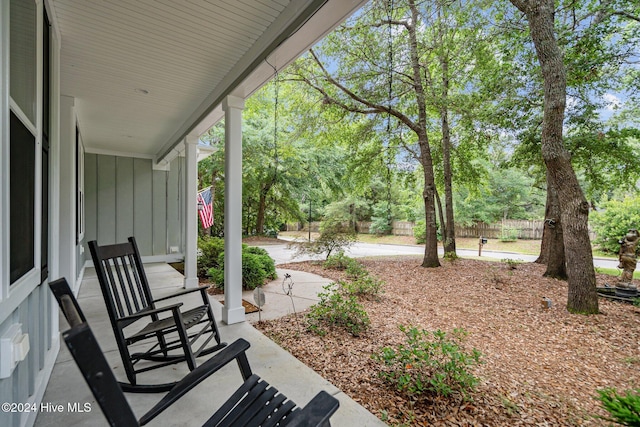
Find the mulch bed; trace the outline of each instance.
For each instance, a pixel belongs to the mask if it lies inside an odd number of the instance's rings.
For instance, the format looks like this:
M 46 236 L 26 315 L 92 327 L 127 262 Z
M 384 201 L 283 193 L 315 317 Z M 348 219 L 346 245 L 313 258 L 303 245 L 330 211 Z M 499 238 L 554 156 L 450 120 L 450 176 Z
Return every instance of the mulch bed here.
M 597 415 L 606 415 L 594 397 L 598 388 L 613 387 L 622 390 L 640 387 L 640 307 L 600 299 L 600 315 L 572 315 L 566 310 L 567 282 L 541 277 L 545 266 L 529 263 L 518 264 L 514 270 L 507 264 L 464 259 L 442 263 L 442 268 L 424 269 L 417 258 L 361 260 L 370 273 L 386 282 L 381 299 L 361 301 L 369 314 L 372 324 L 368 332 L 356 339 L 342 330 L 333 330 L 322 338 L 286 318 L 254 325 L 389 425 L 485 426 L 546 425 L 608 425 Z M 469 332 L 466 343 L 482 352 L 484 362 L 473 371 L 482 381 L 469 402 L 459 397 L 445 398 L 430 396 L 410 400 L 378 377 L 379 365 L 370 356 L 385 346 L 392 346 L 404 340 L 398 325 L 414 325 L 427 330 L 463 328 Z M 336 280 L 342 278 L 342 272 L 326 270 L 311 261 L 278 266 L 315 273 Z M 597 274 L 598 286 L 615 284 L 615 278 Z M 552 307 L 546 310 L 541 303 L 544 296 L 552 301 Z

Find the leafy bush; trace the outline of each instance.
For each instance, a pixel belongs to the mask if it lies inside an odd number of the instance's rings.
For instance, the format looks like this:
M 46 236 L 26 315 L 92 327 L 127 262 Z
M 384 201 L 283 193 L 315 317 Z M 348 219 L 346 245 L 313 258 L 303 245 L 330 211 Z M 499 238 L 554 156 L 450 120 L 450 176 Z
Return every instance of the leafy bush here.
M 640 195 L 633 197 L 628 196 L 623 201 L 615 200 L 605 201 L 602 206 L 603 210 L 594 212 L 590 216 L 590 224 L 596 234 L 596 238 L 594 242 L 602 251 L 613 253 L 618 253 L 620 247 L 619 240 L 624 238 L 627 233 L 628 229 L 636 228 L 640 228 Z
M 382 291 L 384 282 L 371 276 L 365 271 L 365 274 L 358 277 L 352 282 L 343 284 L 345 291 L 352 295 L 370 297 L 377 297 Z
M 242 253 L 242 283 L 244 289 L 252 290 L 264 284 L 267 277 L 267 273 L 263 266 L 262 256 L 249 253 Z
M 198 272 L 198 277 L 207 277 L 208 271 L 212 268 L 221 268 L 221 264 L 219 263 L 220 255 L 224 250 L 224 241 L 222 238 L 214 237 L 202 237 L 198 239 L 198 254 L 197 258 Z
M 426 224 L 424 219 L 416 221 L 413 227 L 413 234 L 417 244 L 422 244 L 426 243 Z M 442 240 L 442 236 L 441 231 L 438 225 L 437 234 L 437 240 L 440 241 Z
M 627 390 L 624 395 L 620 395 L 614 388 L 607 388 L 598 391 L 598 397 L 603 407 L 612 416 L 606 420 L 627 426 L 640 426 L 640 388 L 633 390 Z
M 502 242 L 508 242 L 517 241 L 519 236 L 519 231 L 517 228 L 513 228 L 503 227 L 499 240 Z
M 357 261 L 354 259 L 350 262 L 345 271 L 347 277 L 351 279 L 356 279 L 360 277 L 368 275 L 368 273 L 364 267 Z
M 306 317 L 308 329 L 321 335 L 326 335 L 325 326 L 343 328 L 354 336 L 358 336 L 368 328 L 370 324 L 370 320 L 367 313 L 362 305 L 358 303 L 356 297 L 352 295 L 345 295 L 341 289 L 346 285 L 341 281 L 330 284 L 323 287 L 326 292 L 319 293 L 319 302 L 311 307 Z
M 344 251 L 341 250 L 335 254 L 328 257 L 323 264 L 323 268 L 327 269 L 338 270 L 342 271 L 346 269 L 349 265 L 355 261 L 354 259 L 345 255 Z
M 324 269 L 345 270 L 347 277 L 353 279 L 368 274 L 365 268 L 356 260 L 345 255 L 343 250 L 337 253 L 337 254 L 329 256 L 323 264 Z
M 391 234 L 392 228 L 391 220 L 389 217 L 389 211 L 388 213 L 389 206 L 389 202 L 381 202 L 373 206 L 373 214 L 371 218 L 371 224 L 369 228 L 369 233 L 379 235 L 386 235 Z
M 248 246 L 243 244 L 243 256 L 246 254 L 252 254 L 257 256 L 266 274 L 266 278 L 273 280 L 277 278 L 274 260 L 270 257 L 267 251 L 263 248 L 252 246 Z
M 505 258 L 500 261 L 506 265 L 508 269 L 513 270 L 517 269 L 517 266 L 523 262 L 522 260 L 507 258 Z
M 416 221 L 413 228 L 413 234 L 415 238 L 416 242 L 416 244 L 422 244 L 426 243 L 426 224 L 424 219 L 423 219 Z
M 448 396 L 454 393 L 461 393 L 464 397 L 468 397 L 467 393 L 479 383 L 479 379 L 470 373 L 469 369 L 480 363 L 481 354 L 476 348 L 467 353 L 461 346 L 461 342 L 466 332 L 461 329 L 454 329 L 452 337 L 440 330 L 430 332 L 412 327 L 399 326 L 406 337 L 406 344 L 399 344 L 395 348 L 385 347 L 378 354 L 374 354 L 373 358 L 384 363 L 388 369 L 380 373 L 381 377 L 395 385 L 399 391 L 412 395 L 418 395 L 424 393 L 432 393 L 437 395 Z
M 296 244 L 296 255 L 309 254 L 326 254 L 327 260 L 334 250 L 344 250 L 354 243 L 356 239 L 356 234 L 354 230 L 347 225 L 333 221 L 323 221 L 320 226 L 320 236 L 316 240 L 309 242 L 300 242 Z
M 273 279 L 277 278 L 274 261 L 264 249 L 260 248 L 243 245 L 242 250 L 242 280 L 244 289 L 252 290 L 259 286 L 263 285 L 267 279 Z M 217 266 L 211 268 L 207 271 L 207 275 L 214 283 L 218 287 L 224 289 L 224 251 L 218 255 Z

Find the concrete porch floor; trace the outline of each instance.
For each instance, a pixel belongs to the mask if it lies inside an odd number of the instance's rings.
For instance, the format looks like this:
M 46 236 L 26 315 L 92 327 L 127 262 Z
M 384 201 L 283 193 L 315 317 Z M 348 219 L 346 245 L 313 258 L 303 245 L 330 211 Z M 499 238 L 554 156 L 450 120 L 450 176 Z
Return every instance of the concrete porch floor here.
M 214 311 L 223 341 L 230 343 L 241 337 L 250 342 L 251 346 L 247 354 L 252 370 L 302 407 L 320 390 L 325 390 L 340 400 L 340 407 L 330 420 L 335 427 L 371 426 L 384 426 L 385 424 L 338 389 L 262 334 L 248 322 L 228 326 L 221 323 L 221 305 L 211 297 Z M 39 411 L 35 426 L 94 426 L 107 425 L 105 418 L 63 342 L 48 385 L 42 404 L 63 405 L 64 410 L 60 412 Z M 203 424 L 243 381 L 236 363 L 232 363 L 210 377 L 149 424 L 151 426 L 191 426 Z M 119 379 L 125 378 L 121 362 L 95 272 L 94 268 L 87 268 L 78 297 L 79 303 L 108 361 Z M 144 266 L 155 297 L 177 292 L 182 286 L 182 275 L 166 264 L 156 263 Z M 315 302 L 317 293 L 327 281 L 317 276 L 293 271 L 295 310 L 299 312 Z M 279 270 L 279 279 L 265 286 L 266 302 L 262 315 L 262 319 L 275 318 L 293 311 L 291 301 L 281 290 L 283 272 Z M 188 373 L 187 365 L 183 363 L 139 375 L 141 383 L 166 382 L 178 380 Z M 126 393 L 126 397 L 138 419 L 159 400 L 163 394 L 148 394 Z M 73 412 L 68 410 L 69 403 L 83 407 L 85 403 L 90 403 L 90 412 Z M 66 320 L 61 315 L 60 330 L 69 329 Z M 246 316 L 248 320 L 257 321 L 258 317 L 257 313 Z M 254 302 L 249 292 L 242 296 L 250 302 Z M 185 299 L 185 306 L 189 307 L 189 301 Z

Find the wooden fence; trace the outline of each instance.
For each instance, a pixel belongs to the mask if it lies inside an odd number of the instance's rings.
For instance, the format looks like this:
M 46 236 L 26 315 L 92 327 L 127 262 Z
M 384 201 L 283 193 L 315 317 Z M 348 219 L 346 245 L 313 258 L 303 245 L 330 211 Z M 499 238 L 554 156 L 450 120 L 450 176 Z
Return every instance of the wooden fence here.
M 484 237 L 492 239 L 500 239 L 505 234 L 517 234 L 518 239 L 533 239 L 538 240 L 542 239 L 544 224 L 544 220 L 505 220 L 501 222 L 488 224 L 483 222 L 474 224 L 470 226 L 456 226 L 456 237 L 473 237 L 475 238 Z M 393 230 L 391 234 L 398 235 L 404 235 L 413 236 L 413 231 L 414 223 L 405 221 L 392 221 Z M 368 234 L 371 222 L 359 221 L 356 225 L 356 229 L 359 233 Z M 302 230 L 309 231 L 306 224 L 296 223 L 298 224 L 287 224 L 287 231 L 298 231 Z M 311 231 L 316 233 L 319 229 L 319 222 L 311 222 Z M 594 232 L 590 231 L 589 234 L 592 240 L 596 237 Z

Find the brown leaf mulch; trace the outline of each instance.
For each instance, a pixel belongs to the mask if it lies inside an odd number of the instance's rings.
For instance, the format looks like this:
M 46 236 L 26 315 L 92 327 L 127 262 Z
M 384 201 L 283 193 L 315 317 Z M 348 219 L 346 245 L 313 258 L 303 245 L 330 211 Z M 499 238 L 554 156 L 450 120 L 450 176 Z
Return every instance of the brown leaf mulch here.
M 370 273 L 386 282 L 384 293 L 378 301 L 362 300 L 371 320 L 371 329 L 361 337 L 355 338 L 340 330 L 333 330 L 323 338 L 284 318 L 255 326 L 389 425 L 485 426 L 535 425 L 539 426 L 608 425 L 596 415 L 605 415 L 594 397 L 598 388 L 614 387 L 620 390 L 640 387 L 640 307 L 600 299 L 600 315 L 572 315 L 566 310 L 567 282 L 541 277 L 545 266 L 534 264 L 519 264 L 512 270 L 507 264 L 462 259 L 451 262 L 444 261 L 441 268 L 427 269 L 420 267 L 420 259 L 361 259 Z M 412 401 L 378 377 L 379 366 L 370 356 L 383 348 L 403 341 L 398 325 L 414 325 L 427 330 L 463 328 L 469 332 L 466 343 L 482 352 L 484 363 L 473 370 L 482 380 L 470 401 L 454 398 L 425 397 Z M 325 269 L 311 262 L 302 262 L 279 267 L 308 271 L 336 280 L 342 277 L 342 273 Z M 598 285 L 615 284 L 615 278 L 598 274 Z M 546 310 L 541 303 L 543 296 L 552 300 L 552 307 Z

